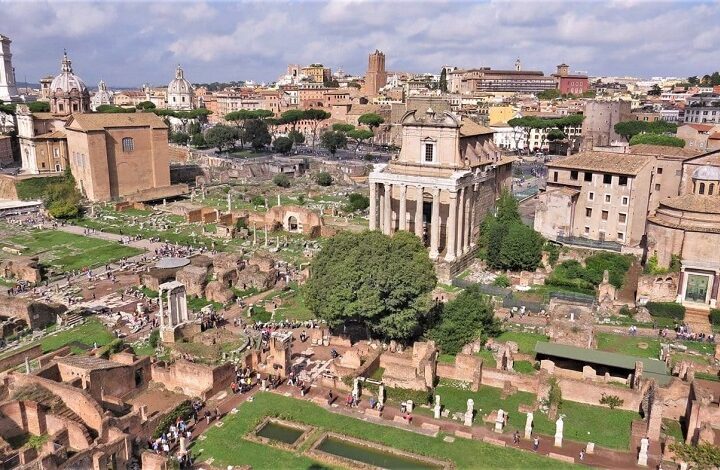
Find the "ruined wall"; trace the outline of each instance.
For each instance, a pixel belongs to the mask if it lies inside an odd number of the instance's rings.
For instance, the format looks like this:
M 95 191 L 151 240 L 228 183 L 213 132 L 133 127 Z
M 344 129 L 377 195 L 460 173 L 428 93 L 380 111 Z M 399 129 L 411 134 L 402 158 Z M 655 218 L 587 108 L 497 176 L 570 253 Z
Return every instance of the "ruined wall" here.
M 42 346 L 39 344 L 28 349 L 22 350 L 14 353 L 0 360 L 0 371 L 15 367 L 23 363 L 26 357 L 30 360 L 34 359 L 42 355 Z
M 455 358 L 454 364 L 437 363 L 437 374 L 439 377 L 468 382 L 479 385 L 484 371 L 482 358 L 471 354 L 458 354 Z
M 539 391 L 540 374 L 530 375 L 525 375 L 509 371 L 503 371 L 496 369 L 484 369 L 481 381 L 482 385 L 490 386 L 500 388 L 504 387 L 505 382 L 509 382 L 520 391 L 529 392 L 537 395 Z
M 23 319 L 32 329 L 42 329 L 55 322 L 58 314 L 62 314 L 66 311 L 66 307 L 60 304 L 48 304 L 31 300 L 30 299 L 0 295 L 0 316 L 5 317 L 13 317 Z
M 678 293 L 679 273 L 667 273 L 660 275 L 644 275 L 640 276 L 638 281 L 637 298 L 646 297 L 649 301 L 658 302 L 674 302 Z
M 218 391 L 229 386 L 234 376 L 234 367 L 230 364 L 214 367 L 180 360 L 169 366 L 153 365 L 151 369 L 152 380 L 163 384 L 168 390 L 177 391 L 191 397 L 208 398 Z
M 617 408 L 621 409 L 635 411 L 639 411 L 642 400 L 642 395 L 639 390 L 606 385 L 584 381 L 580 381 L 563 378 L 558 378 L 558 383 L 561 389 L 563 398 L 564 399 L 596 406 L 601 406 L 599 402 L 603 394 L 617 396 L 625 402 Z
M 0 200 L 19 200 L 16 187 L 16 179 L 12 176 L 0 174 Z

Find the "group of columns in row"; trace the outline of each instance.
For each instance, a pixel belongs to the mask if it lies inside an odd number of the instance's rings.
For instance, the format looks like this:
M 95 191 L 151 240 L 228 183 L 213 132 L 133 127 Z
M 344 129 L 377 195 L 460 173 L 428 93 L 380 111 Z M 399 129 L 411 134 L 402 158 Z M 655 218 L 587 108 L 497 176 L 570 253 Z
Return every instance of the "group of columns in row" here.
M 370 183 L 370 230 L 380 229 L 385 235 L 391 235 L 396 230 L 408 230 L 407 189 L 409 185 L 386 183 Z M 473 223 L 474 199 L 472 195 L 472 186 L 466 186 L 454 191 L 449 191 L 449 205 L 446 226 L 445 260 L 451 262 L 467 253 L 474 244 L 471 236 Z M 430 227 L 430 257 L 434 260 L 438 258 L 439 254 L 441 230 L 440 215 L 440 199 L 441 189 L 429 187 L 432 197 L 432 205 Z M 415 193 L 414 233 L 422 240 L 424 235 L 423 212 L 423 205 L 425 188 L 421 186 L 413 186 Z M 399 186 L 399 203 L 397 223 L 397 229 L 392 217 L 392 196 L 393 186 Z

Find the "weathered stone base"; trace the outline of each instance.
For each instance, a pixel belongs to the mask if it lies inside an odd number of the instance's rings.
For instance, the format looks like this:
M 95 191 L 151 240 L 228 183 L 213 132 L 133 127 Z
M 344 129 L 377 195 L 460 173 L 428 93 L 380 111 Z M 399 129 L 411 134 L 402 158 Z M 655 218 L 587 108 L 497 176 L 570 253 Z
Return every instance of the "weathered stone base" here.
M 442 254 L 435 263 L 436 274 L 440 283 L 450 284 L 453 278 L 461 273 L 470 266 L 475 259 L 478 247 L 476 245 L 469 250 L 466 254 L 452 262 L 448 262 L 442 259 Z

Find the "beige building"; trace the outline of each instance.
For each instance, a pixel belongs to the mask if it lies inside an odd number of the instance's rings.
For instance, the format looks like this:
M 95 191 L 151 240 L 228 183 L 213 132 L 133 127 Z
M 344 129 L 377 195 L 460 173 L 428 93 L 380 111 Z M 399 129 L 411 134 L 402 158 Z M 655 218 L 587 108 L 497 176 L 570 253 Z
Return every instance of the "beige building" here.
M 686 141 L 685 147 L 688 148 L 702 150 L 713 150 L 720 149 L 720 124 L 689 123 L 679 126 L 676 132 L 676 136 Z
M 645 223 L 648 212 L 654 158 L 646 155 L 637 155 L 608 152 L 588 151 L 557 160 L 548 165 L 548 178 L 546 191 L 540 194 L 534 221 L 534 229 L 549 239 L 567 243 L 620 250 L 624 247 L 639 248 L 645 232 Z
M 390 235 L 399 230 L 414 232 L 429 248 L 430 257 L 437 262 L 439 278 L 446 280 L 461 270 L 473 258 L 481 219 L 493 205 L 502 188 L 510 188 L 512 158 L 502 158 L 500 152 L 492 141 L 492 131 L 471 121 L 462 121 L 449 112 L 437 113 L 428 107 L 423 113 L 415 110 L 408 111 L 402 119 L 402 149 L 398 157 L 385 165 L 377 165 L 369 177 L 370 189 L 370 228 Z
M 318 83 L 323 83 L 331 81 L 331 69 L 325 67 L 321 64 L 312 64 L 308 66 L 301 69 L 301 74 L 308 78 L 311 82 Z
M 152 113 L 118 114 L 78 114 L 71 116 L 65 127 L 70 155 L 70 167 L 80 189 L 87 198 L 93 201 L 105 201 L 121 199 L 149 200 L 175 196 L 185 192 L 186 186 L 170 186 L 169 151 L 167 136 L 167 127 L 161 118 Z
M 379 94 L 379 90 L 385 86 L 387 82 L 387 74 L 385 70 L 385 54 L 377 50 L 368 57 L 368 66 L 363 87 L 363 91 L 370 96 L 376 96 Z
M 720 202 L 720 151 L 716 150 L 684 161 L 682 167 L 682 175 L 679 187 L 679 195 L 662 200 L 658 208 L 648 217 L 647 236 L 648 256 L 656 256 L 660 267 L 669 267 L 674 255 L 681 262 L 681 271 L 678 283 L 677 301 L 694 308 L 706 310 L 717 306 L 720 284 Z
M 627 143 L 625 139 L 614 131 L 614 125 L 619 122 L 635 120 L 631 112 L 631 103 L 628 101 L 594 101 L 587 101 L 584 110 L 584 119 L 582 125 L 583 149 L 591 150 L 595 147 L 603 147 Z

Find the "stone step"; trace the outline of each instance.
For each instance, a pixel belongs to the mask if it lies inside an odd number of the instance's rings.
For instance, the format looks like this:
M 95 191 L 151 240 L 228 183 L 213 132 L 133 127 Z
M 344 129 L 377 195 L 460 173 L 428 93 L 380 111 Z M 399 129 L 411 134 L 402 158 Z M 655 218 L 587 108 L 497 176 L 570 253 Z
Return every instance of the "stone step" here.
M 712 332 L 709 315 L 709 311 L 698 309 L 687 308 L 684 317 L 684 322 L 690 327 L 690 331 L 694 333 L 700 333 L 711 334 Z

